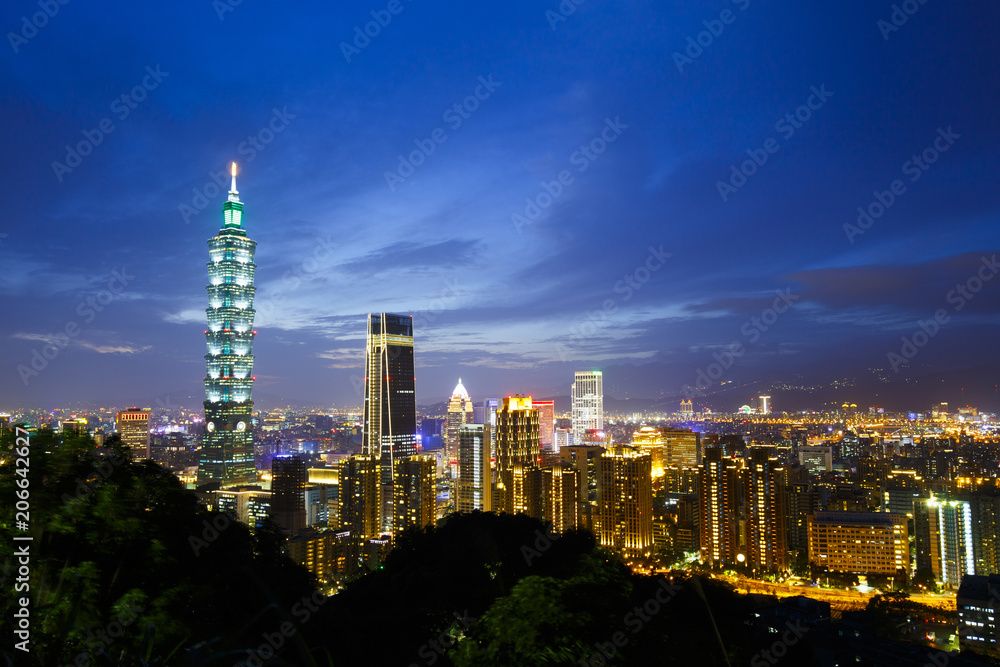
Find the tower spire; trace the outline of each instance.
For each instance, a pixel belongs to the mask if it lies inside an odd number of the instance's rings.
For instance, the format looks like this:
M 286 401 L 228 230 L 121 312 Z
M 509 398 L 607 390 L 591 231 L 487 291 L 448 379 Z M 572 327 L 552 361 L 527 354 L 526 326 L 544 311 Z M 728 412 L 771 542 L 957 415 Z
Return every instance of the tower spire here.
M 231 167 L 231 171 L 232 179 L 231 188 L 229 192 L 229 201 L 239 201 L 238 194 L 239 194 L 236 187 L 236 177 L 237 167 L 235 162 L 233 162 Z

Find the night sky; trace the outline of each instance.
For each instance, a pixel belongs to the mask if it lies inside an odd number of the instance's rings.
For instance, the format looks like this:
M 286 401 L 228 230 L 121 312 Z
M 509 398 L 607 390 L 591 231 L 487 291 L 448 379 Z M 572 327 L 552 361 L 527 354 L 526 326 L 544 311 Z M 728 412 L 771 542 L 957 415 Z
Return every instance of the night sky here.
M 212 179 L 235 160 L 247 231 L 257 242 L 256 394 L 327 404 L 360 405 L 365 315 L 379 310 L 415 316 L 418 403 L 444 399 L 460 377 L 474 398 L 515 391 L 567 395 L 574 370 L 605 369 L 606 393 L 621 397 L 676 392 L 737 350 L 718 379 L 837 377 L 880 369 L 894 376 L 892 353 L 904 356 L 902 337 L 917 340 L 901 375 L 997 364 L 1000 232 L 999 5 L 908 0 L 895 11 L 891 2 L 632 1 L 441 3 L 418 0 L 272 3 L 230 0 L 159 3 L 8 0 L 0 10 L 2 156 L 0 410 L 18 402 L 53 406 L 69 400 L 148 404 L 159 395 L 203 392 L 207 244 L 221 226 L 225 192 Z

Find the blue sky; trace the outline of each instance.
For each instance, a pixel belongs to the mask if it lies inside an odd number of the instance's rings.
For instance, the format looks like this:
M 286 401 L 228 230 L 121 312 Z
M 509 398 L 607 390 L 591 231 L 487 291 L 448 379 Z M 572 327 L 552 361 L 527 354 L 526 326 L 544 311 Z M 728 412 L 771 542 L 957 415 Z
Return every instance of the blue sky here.
M 298 2 L 293 6 L 256 2 L 51 4 L 13 0 L 0 10 L 6 45 L 0 46 L 3 217 L 0 221 L 0 287 L 5 315 L 0 320 L 0 405 L 81 400 L 144 403 L 167 392 L 202 392 L 207 244 L 220 226 L 223 199 L 210 176 L 237 161 L 247 231 L 258 242 L 256 392 L 337 405 L 357 404 L 365 315 L 374 310 L 415 315 L 418 402 L 442 399 L 461 377 L 474 397 L 515 392 L 567 393 L 574 369 L 605 368 L 609 393 L 624 397 L 679 391 L 735 342 L 744 349 L 721 379 L 813 375 L 835 377 L 891 366 L 890 354 L 942 308 L 949 317 L 901 371 L 913 373 L 995 363 L 998 290 L 991 273 L 959 309 L 949 292 L 969 281 L 998 249 L 1000 125 L 997 119 L 1000 7 L 929 1 L 893 18 L 893 2 L 604 2 L 560 3 Z M 859 212 L 893 200 L 867 228 L 851 230 Z M 927 149 L 936 160 L 925 169 L 906 164 Z M 66 156 L 83 142 L 84 157 Z

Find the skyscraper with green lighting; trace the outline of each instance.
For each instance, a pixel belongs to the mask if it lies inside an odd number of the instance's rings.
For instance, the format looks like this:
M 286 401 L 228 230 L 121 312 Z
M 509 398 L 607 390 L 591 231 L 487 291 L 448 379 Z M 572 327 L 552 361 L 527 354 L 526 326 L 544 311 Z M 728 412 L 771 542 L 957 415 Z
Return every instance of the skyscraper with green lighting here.
M 243 228 L 243 206 L 236 189 L 236 166 L 234 162 L 232 169 L 232 184 L 228 199 L 223 205 L 224 223 L 218 234 L 208 241 L 210 251 L 207 320 L 208 328 L 205 332 L 207 345 L 205 387 L 206 391 L 205 410 L 206 430 L 201 449 L 198 483 L 218 482 L 223 485 L 244 484 L 256 481 L 251 421 L 252 411 L 254 316 L 255 241 L 251 240 Z

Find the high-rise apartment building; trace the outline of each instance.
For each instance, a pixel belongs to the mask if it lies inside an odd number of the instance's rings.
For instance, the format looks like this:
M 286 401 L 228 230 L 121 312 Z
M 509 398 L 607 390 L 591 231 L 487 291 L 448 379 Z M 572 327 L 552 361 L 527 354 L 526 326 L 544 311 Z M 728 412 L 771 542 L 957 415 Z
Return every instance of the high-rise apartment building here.
M 129 410 L 118 412 L 116 418 L 116 430 L 124 444 L 130 447 L 135 458 L 151 458 L 150 433 L 149 424 L 150 412 L 134 408 Z
M 356 544 L 379 537 L 382 532 L 382 528 L 379 515 L 380 497 L 380 479 L 378 458 L 376 456 L 354 455 L 340 462 L 338 478 L 339 486 L 338 506 L 339 522 L 342 530 L 349 530 Z
M 745 488 L 744 495 L 748 508 L 744 513 L 747 521 L 746 560 L 758 568 L 785 570 L 788 565 L 788 558 L 784 470 L 780 460 L 776 457 L 773 447 L 752 448 L 743 476 Z
M 552 466 L 541 470 L 542 520 L 552 524 L 553 531 L 561 533 L 579 525 L 578 510 L 578 491 L 577 487 L 578 475 L 573 465 L 562 461 Z
M 444 444 L 447 463 L 458 460 L 459 432 L 461 425 L 473 422 L 473 403 L 460 378 L 448 403 L 445 440 Z
M 701 553 L 701 559 L 716 562 L 735 562 L 745 541 L 745 531 L 740 530 L 738 508 L 742 501 L 742 490 L 740 480 L 742 461 L 725 457 L 723 448 L 707 448 L 699 476 L 699 505 Z
M 616 446 L 608 449 L 596 460 L 598 484 L 598 503 L 600 520 L 597 536 L 601 545 L 612 548 L 623 555 L 626 559 L 648 559 L 652 555 L 653 541 L 652 485 L 651 480 L 651 456 L 636 448 L 627 446 Z
M 909 546 L 907 520 L 905 516 L 891 513 L 822 511 L 808 517 L 808 550 L 810 563 L 836 572 L 867 573 L 894 575 L 899 571 L 909 572 Z
M 531 397 L 506 397 L 497 413 L 497 421 L 495 443 L 497 477 L 493 502 L 494 511 L 510 513 L 527 510 L 530 498 L 523 496 L 531 491 L 530 484 L 525 483 L 526 476 L 532 468 L 537 468 L 540 453 L 539 442 L 538 411 L 533 408 Z
M 582 442 L 583 436 L 588 429 L 595 430 L 603 430 L 604 426 L 603 409 L 603 377 L 601 371 L 577 371 L 571 389 L 572 413 L 572 428 L 576 442 Z
M 278 457 L 272 459 L 271 501 L 275 522 L 283 529 L 294 535 L 306 528 L 307 521 L 305 501 L 305 487 L 308 479 L 307 464 L 302 457 L 295 455 Z
M 378 515 L 382 531 L 391 531 L 394 513 L 393 507 L 392 477 L 395 460 L 415 455 L 417 450 L 414 362 L 414 345 L 412 317 L 381 313 L 368 315 L 367 332 L 363 438 L 363 455 L 374 456 L 380 473 L 380 482 Z
M 207 346 L 205 388 L 205 434 L 202 442 L 198 475 L 198 483 L 217 482 L 223 485 L 253 483 L 256 477 L 251 421 L 252 409 L 254 319 L 255 269 L 254 257 L 256 245 L 243 228 L 243 205 L 236 189 L 236 166 L 234 162 L 232 169 L 232 184 L 228 199 L 223 206 L 223 226 L 215 237 L 208 241 L 210 251 L 207 319 L 208 327 L 205 333 Z
M 539 401 L 535 400 L 532 405 L 539 411 L 539 439 L 541 451 L 553 451 L 555 446 L 555 406 L 554 401 Z
M 492 511 L 491 476 L 490 456 L 492 433 L 490 425 L 481 424 L 462 424 L 459 429 L 457 500 L 456 509 L 460 512 L 471 512 L 475 510 Z
M 436 518 L 435 485 L 435 475 L 436 461 L 433 455 L 416 455 L 395 460 L 393 485 L 394 505 L 393 533 L 397 535 L 409 528 L 423 529 L 426 525 L 434 525 Z
M 561 448 L 559 454 L 562 462 L 571 466 L 577 474 L 577 514 L 579 525 L 597 534 L 600 523 L 598 500 L 598 474 L 597 461 L 605 451 L 604 447 L 592 446 L 574 445 Z

